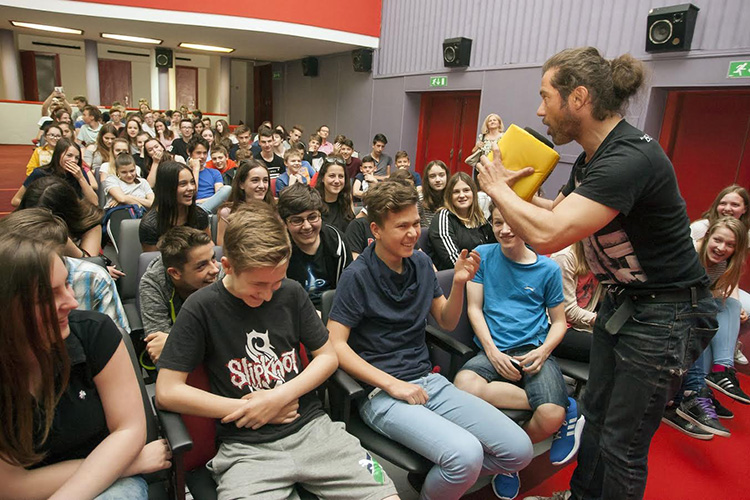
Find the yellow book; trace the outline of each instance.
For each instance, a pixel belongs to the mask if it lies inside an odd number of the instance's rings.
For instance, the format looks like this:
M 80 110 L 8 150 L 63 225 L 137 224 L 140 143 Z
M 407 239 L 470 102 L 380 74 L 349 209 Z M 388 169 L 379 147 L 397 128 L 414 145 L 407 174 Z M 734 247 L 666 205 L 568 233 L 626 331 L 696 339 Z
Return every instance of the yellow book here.
M 510 170 L 521 170 L 530 166 L 534 168 L 534 173 L 517 181 L 513 187 L 514 192 L 529 202 L 554 169 L 558 162 L 560 157 L 556 151 L 527 131 L 515 125 L 511 124 L 498 142 L 504 166 Z M 490 153 L 487 158 L 492 161 L 494 154 Z

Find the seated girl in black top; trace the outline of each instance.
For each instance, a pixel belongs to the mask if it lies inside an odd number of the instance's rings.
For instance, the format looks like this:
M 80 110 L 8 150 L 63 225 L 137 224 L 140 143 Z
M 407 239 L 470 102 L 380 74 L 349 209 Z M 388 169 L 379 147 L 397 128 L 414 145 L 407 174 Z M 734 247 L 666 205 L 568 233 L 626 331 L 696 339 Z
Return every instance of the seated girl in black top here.
M 463 172 L 458 172 L 449 179 L 444 191 L 444 208 L 440 209 L 433 218 L 429 230 L 429 238 L 432 260 L 438 270 L 450 269 L 454 267 L 457 258 L 463 249 L 470 251 L 477 246 L 495 241 L 491 226 L 485 218 L 477 201 L 477 190 L 476 185 L 470 176 Z
M 169 467 L 169 452 L 165 441 L 156 441 L 145 446 L 146 430 L 145 414 L 136 375 L 118 329 L 107 316 L 95 312 L 74 310 L 78 305 L 66 280 L 66 267 L 53 246 L 32 241 L 18 235 L 2 234 L 0 240 L 0 300 L 4 306 L 4 318 L 0 326 L 0 413 L 0 479 L 4 498 L 92 499 L 104 491 L 119 498 L 147 499 L 147 485 L 140 475 Z
M 153 191 L 155 196 L 151 210 L 142 218 L 139 229 L 139 238 L 144 252 L 157 251 L 156 244 L 160 236 L 172 227 L 177 226 L 188 226 L 210 233 L 208 225 L 208 216 L 206 212 L 197 208 L 195 196 L 196 192 L 196 182 L 190 167 L 177 162 L 166 162 L 159 166 Z
M 18 207 L 25 192 L 31 184 L 39 178 L 53 175 L 62 178 L 72 186 L 79 199 L 83 199 L 98 207 L 98 196 L 95 190 L 97 186 L 92 187 L 93 177 L 89 177 L 83 168 L 80 148 L 75 142 L 62 138 L 56 144 L 50 163 L 35 169 L 26 179 L 11 201 L 12 206 Z
M 343 235 L 349 223 L 354 218 L 352 198 L 352 188 L 346 170 L 346 161 L 339 156 L 327 156 L 317 176 L 315 188 L 320 194 L 325 204 L 323 215 L 323 221 L 337 228 Z

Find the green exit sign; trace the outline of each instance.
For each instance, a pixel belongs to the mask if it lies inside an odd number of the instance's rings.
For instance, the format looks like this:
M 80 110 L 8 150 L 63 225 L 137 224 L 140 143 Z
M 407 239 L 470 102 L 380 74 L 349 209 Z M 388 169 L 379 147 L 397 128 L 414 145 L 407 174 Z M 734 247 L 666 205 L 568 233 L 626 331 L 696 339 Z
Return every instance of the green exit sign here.
M 445 87 L 447 84 L 447 76 L 432 76 L 434 77 L 430 77 L 429 84 L 430 87 Z
M 750 78 L 750 61 L 730 61 L 727 78 Z
M 279 71 L 274 71 L 272 74 L 272 79 L 275 80 L 281 80 L 282 78 L 281 72 Z

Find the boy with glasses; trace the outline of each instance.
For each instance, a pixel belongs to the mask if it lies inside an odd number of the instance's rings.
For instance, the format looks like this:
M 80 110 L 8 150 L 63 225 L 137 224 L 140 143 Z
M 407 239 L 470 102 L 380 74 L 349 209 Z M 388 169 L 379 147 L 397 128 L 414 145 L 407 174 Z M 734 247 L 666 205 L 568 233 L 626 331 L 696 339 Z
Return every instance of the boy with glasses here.
M 335 289 L 343 269 L 352 262 L 352 255 L 338 230 L 331 225 L 323 224 L 322 216 L 323 202 L 319 194 L 315 189 L 303 184 L 295 184 L 282 191 L 278 203 L 278 211 L 285 223 L 292 240 L 292 252 L 286 276 L 300 283 L 307 292 L 316 308 L 320 310 L 320 300 L 323 292 L 330 289 Z

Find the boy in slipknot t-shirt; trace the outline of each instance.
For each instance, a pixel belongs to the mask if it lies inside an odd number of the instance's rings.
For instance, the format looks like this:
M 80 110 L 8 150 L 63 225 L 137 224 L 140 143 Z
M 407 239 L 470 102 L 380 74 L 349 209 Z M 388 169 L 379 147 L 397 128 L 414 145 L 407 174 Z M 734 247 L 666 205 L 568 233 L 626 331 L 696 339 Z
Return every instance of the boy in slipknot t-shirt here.
M 169 410 L 217 419 L 218 454 L 207 464 L 218 485 L 219 498 L 247 498 L 262 494 L 266 498 L 290 498 L 297 483 L 319 497 L 337 499 L 363 498 L 376 500 L 397 498 L 394 485 L 374 460 L 339 423 L 333 423 L 323 410 L 313 391 L 335 371 L 338 361 L 327 332 L 303 288 L 297 283 L 285 278 L 291 247 L 286 227 L 270 206 L 260 202 L 253 202 L 231 216 L 226 232 L 222 264 L 226 273 L 225 278 L 194 293 L 184 304 L 172 330 L 159 362 L 160 371 L 157 381 L 157 402 Z M 187 375 L 201 364 L 205 366 L 210 382 L 210 393 L 186 384 Z M 315 356 L 303 371 L 299 355 L 300 342 Z

